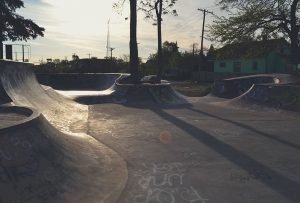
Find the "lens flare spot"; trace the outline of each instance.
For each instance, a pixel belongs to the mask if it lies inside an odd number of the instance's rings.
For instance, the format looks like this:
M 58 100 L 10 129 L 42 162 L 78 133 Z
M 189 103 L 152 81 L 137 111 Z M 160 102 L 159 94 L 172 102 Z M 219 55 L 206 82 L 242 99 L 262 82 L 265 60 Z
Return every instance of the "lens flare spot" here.
M 172 142 L 172 136 L 170 132 L 166 131 L 163 131 L 161 132 L 159 137 L 161 142 L 165 144 L 168 144 Z

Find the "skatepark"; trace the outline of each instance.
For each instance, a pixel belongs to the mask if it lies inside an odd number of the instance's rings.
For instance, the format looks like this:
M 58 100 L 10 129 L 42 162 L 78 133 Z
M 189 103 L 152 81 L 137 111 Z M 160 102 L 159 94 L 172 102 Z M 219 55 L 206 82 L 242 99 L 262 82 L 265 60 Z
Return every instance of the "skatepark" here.
M 167 80 L 158 85 L 146 81 L 136 85 L 127 83 L 128 74 L 86 74 L 80 77 L 70 74 L 35 76 L 32 64 L 0 60 L 0 203 L 13 202 L 84 202 L 115 203 L 219 203 L 224 202 L 263 203 L 300 202 L 300 125 L 300 79 L 296 76 L 281 74 L 271 74 L 247 76 L 216 81 L 211 93 L 204 97 L 187 97 L 175 91 Z

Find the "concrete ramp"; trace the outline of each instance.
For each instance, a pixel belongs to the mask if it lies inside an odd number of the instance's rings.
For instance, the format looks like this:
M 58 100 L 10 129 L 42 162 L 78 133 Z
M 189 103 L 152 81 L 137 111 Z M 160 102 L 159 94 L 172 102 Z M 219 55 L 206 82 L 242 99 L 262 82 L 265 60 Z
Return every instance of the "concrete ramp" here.
M 86 95 L 78 95 L 72 98 L 77 102 L 85 104 L 110 103 L 133 103 L 148 102 L 152 102 L 160 104 L 184 104 L 188 103 L 188 98 L 182 95 L 174 90 L 169 83 L 161 84 L 136 84 L 138 85 L 130 84 L 124 84 L 118 83 L 118 80 L 116 80 L 115 84 L 110 88 L 104 91 L 96 92 L 94 94 Z
M 119 74 L 119 77 L 115 79 L 112 85 L 107 89 L 100 91 L 75 91 L 77 90 L 70 91 L 60 90 L 56 90 L 59 94 L 63 95 L 79 103 L 91 105 L 91 104 L 108 103 L 125 103 L 148 102 L 154 102 L 160 104 L 184 104 L 188 103 L 188 98 L 175 91 L 167 81 L 164 81 L 160 84 L 143 83 L 139 84 L 128 84 L 128 77 L 131 75 L 125 74 Z M 72 75 L 68 76 L 71 77 Z
M 27 107 L 5 107 L 1 108 L 22 108 L 29 112 L 26 118 L 19 122 L 0 128 L 0 202 L 116 202 L 127 181 L 127 170 L 125 161 L 115 152 L 87 134 L 88 107 L 69 100 L 60 95 L 51 88 L 44 88 L 39 85 L 33 72 L 31 64 L 18 63 L 5 61 L 0 61 L 0 84 L 13 105 Z
M 1 84 L 0 86 L 0 104 L 3 104 L 11 102 L 11 101 L 10 97 L 6 94 L 6 92 L 3 88 Z
M 224 102 L 225 105 L 237 108 L 246 108 L 252 110 L 280 111 L 284 110 L 296 112 L 300 112 L 300 86 L 284 85 L 253 85 L 247 92 L 240 96 L 231 100 Z
M 91 138 L 84 136 L 68 136 L 55 129 L 43 116 L 33 109 L 21 107 L 8 107 L 19 110 L 26 111 L 31 114 L 28 118 L 6 127 L 0 128 L 0 198 L 1 202 L 102 202 L 114 202 L 118 196 L 119 192 L 124 186 L 124 177 L 126 177 L 126 171 L 122 170 L 122 162 L 113 152 L 103 148 L 103 146 Z M 117 159 L 119 164 L 113 163 L 111 159 Z M 109 185 L 113 183 L 119 183 L 117 184 Z M 115 172 L 118 168 L 118 173 Z
M 249 90 L 254 84 L 272 84 L 291 85 L 300 84 L 300 79 L 299 77 L 287 74 L 263 74 L 259 75 L 255 75 L 233 78 L 227 79 L 220 81 L 215 82 L 214 87 L 210 95 L 211 96 L 219 97 L 228 99 L 232 99 L 237 97 L 243 94 Z

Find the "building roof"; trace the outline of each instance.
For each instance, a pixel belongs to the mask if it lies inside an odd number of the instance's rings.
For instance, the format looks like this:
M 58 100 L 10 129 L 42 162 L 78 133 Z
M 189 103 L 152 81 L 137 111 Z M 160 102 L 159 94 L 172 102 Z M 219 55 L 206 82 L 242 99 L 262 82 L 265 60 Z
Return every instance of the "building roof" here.
M 284 39 L 273 39 L 271 40 L 255 41 L 239 43 L 229 44 L 217 50 L 216 51 L 216 59 L 218 60 L 235 59 L 246 59 L 263 57 L 279 47 L 285 46 L 289 46 L 289 43 Z

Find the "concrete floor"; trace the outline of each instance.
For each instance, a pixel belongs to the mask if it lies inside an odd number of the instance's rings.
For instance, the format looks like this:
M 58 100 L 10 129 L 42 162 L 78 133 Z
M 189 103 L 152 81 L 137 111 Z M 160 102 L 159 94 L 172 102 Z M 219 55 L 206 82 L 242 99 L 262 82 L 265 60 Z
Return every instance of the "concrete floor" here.
M 1 102 L 11 99 L 14 105 L 30 107 L 37 110 L 33 119 L 8 129 L 0 129 L 0 202 L 78 202 L 112 203 L 116 201 L 120 203 L 249 203 L 257 202 L 262 203 L 300 202 L 300 138 L 299 113 L 289 114 L 282 112 L 247 111 L 243 109 L 233 109 L 209 104 L 210 102 L 223 101 L 212 97 L 200 98 L 187 98 L 191 105 L 175 106 L 162 106 L 152 102 L 157 92 L 141 96 L 144 91 L 132 91 L 126 95 L 130 99 L 116 100 L 105 100 L 106 103 L 91 105 L 82 105 L 60 95 L 51 88 L 40 87 L 30 65 L 0 60 L 0 81 L 5 94 L 0 95 Z M 98 92 L 95 97 L 87 98 L 101 102 L 104 98 L 98 98 Z M 69 97 L 74 98 L 78 92 L 69 92 Z M 172 99 L 177 94 L 170 94 Z M 116 76 L 110 82 L 115 82 Z
M 129 175 L 126 187 L 119 199 L 118 203 L 199 203 L 222 203 L 227 202 L 248 203 L 259 202 L 263 203 L 300 202 L 300 137 L 299 114 L 292 115 L 276 113 L 256 112 L 228 109 L 215 106 L 200 101 L 189 106 L 179 106 L 175 107 L 159 106 L 155 104 L 102 104 L 89 106 L 88 131 L 87 133 L 114 150 L 126 160 Z

